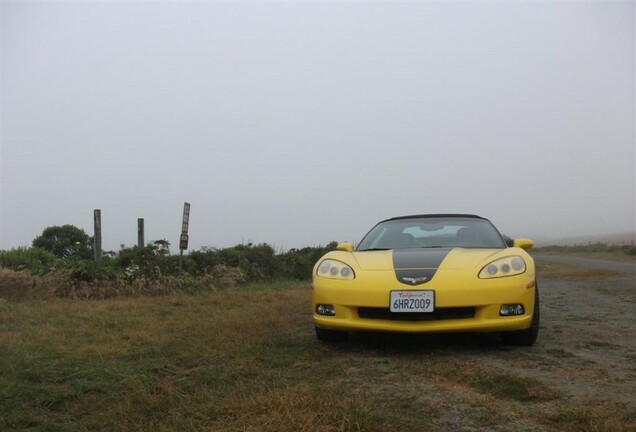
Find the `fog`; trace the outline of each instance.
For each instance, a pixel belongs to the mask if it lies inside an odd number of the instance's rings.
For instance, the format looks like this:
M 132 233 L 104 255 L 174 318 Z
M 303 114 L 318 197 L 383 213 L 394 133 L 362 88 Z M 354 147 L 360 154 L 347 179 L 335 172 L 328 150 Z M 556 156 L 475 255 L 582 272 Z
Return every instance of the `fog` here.
M 505 235 L 539 240 L 636 231 L 635 2 L 483 3 L 154 3 L 3 2 L 1 8 L 2 66 L 0 250 L 27 245 L 49 225 L 73 224 L 93 235 L 93 209 L 102 209 L 103 247 L 109 251 L 136 244 L 137 218 L 145 218 L 146 240 L 167 239 L 177 249 L 184 201 L 190 202 L 190 249 L 266 242 L 280 249 L 327 244 L 330 240 L 357 241 L 379 220 L 399 215 L 454 212 L 476 214 L 490 219 Z

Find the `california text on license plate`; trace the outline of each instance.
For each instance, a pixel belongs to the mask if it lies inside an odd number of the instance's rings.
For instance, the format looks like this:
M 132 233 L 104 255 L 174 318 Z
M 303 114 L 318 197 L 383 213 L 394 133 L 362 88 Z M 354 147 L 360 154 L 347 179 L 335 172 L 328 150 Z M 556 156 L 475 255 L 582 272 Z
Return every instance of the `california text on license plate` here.
M 433 312 L 435 307 L 434 296 L 434 291 L 428 290 L 407 290 L 403 291 L 391 291 L 390 296 L 390 312 Z

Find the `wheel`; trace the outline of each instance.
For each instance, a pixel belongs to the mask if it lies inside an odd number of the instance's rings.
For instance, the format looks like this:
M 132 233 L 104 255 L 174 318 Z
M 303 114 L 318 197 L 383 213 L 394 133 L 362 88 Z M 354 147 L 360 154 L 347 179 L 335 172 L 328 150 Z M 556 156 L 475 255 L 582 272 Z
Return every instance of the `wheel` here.
M 337 342 L 344 341 L 348 339 L 348 333 L 344 331 L 332 330 L 321 328 L 315 326 L 315 330 L 316 336 L 319 340 L 329 342 Z
M 539 331 L 540 317 L 539 291 L 537 285 L 535 287 L 535 298 L 533 312 L 533 316 L 530 327 L 525 330 L 501 333 L 502 341 L 507 344 L 521 346 L 532 346 L 537 339 Z

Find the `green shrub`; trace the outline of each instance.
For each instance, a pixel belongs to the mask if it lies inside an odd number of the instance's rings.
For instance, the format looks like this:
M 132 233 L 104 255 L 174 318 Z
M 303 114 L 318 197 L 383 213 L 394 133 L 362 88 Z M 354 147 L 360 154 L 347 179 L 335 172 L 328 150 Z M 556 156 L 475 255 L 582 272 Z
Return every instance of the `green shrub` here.
M 282 271 L 285 279 L 306 280 L 310 279 L 312 275 L 312 270 L 317 261 L 327 252 L 336 249 L 337 242 L 330 242 L 327 246 L 307 247 L 300 249 L 291 249 L 280 256 Z
M 330 242 L 327 246 L 307 247 L 300 249 L 291 249 L 285 253 L 277 254 L 272 246 L 265 244 L 254 245 L 250 243 L 222 249 L 206 248 L 199 251 L 193 251 L 185 257 L 183 267 L 186 272 L 195 275 L 205 274 L 212 268 L 219 265 L 241 269 L 245 276 L 245 283 L 257 283 L 288 279 L 301 280 L 307 280 L 311 278 L 312 268 L 319 258 L 327 252 L 336 248 L 337 242 Z
M 196 274 L 204 274 L 211 268 L 218 265 L 222 265 L 241 269 L 244 273 L 246 280 L 251 283 L 277 280 L 281 275 L 279 261 L 276 256 L 275 251 L 270 245 L 266 244 L 253 245 L 251 242 L 246 245 L 242 244 L 230 248 L 218 249 L 211 248 L 189 254 L 189 258 L 196 264 L 196 268 L 191 271 Z
M 178 271 L 178 256 L 169 256 L 166 250 L 153 243 L 143 247 L 123 248 L 113 260 L 113 267 L 130 279 L 142 276 L 153 281 L 163 275 L 169 275 L 176 276 Z
M 117 269 L 112 266 L 108 261 L 98 264 L 91 260 L 84 260 L 76 258 L 67 258 L 67 259 L 59 261 L 59 269 L 64 272 L 65 270 L 68 277 L 71 282 L 78 281 L 82 281 L 89 282 L 97 280 L 105 280 L 114 279 L 117 273 Z
M 28 248 L 22 248 L 12 249 L 8 251 L 0 251 L 0 267 L 18 271 L 22 270 L 26 270 L 33 275 L 41 275 L 46 273 L 56 264 L 56 258 L 50 252 L 38 247 L 32 247 Z

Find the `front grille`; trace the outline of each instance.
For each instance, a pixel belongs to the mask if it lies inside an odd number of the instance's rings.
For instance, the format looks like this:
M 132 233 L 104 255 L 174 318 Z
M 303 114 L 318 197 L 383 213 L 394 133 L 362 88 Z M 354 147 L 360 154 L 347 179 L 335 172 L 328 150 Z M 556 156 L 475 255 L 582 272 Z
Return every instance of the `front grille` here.
M 412 312 L 414 313 L 402 312 L 391 312 L 389 308 L 372 308 L 362 307 L 357 309 L 359 318 L 368 319 L 403 321 L 420 321 L 441 320 L 464 319 L 474 318 L 475 314 L 475 307 L 464 307 L 442 308 L 437 308 L 432 312 L 428 313 Z

